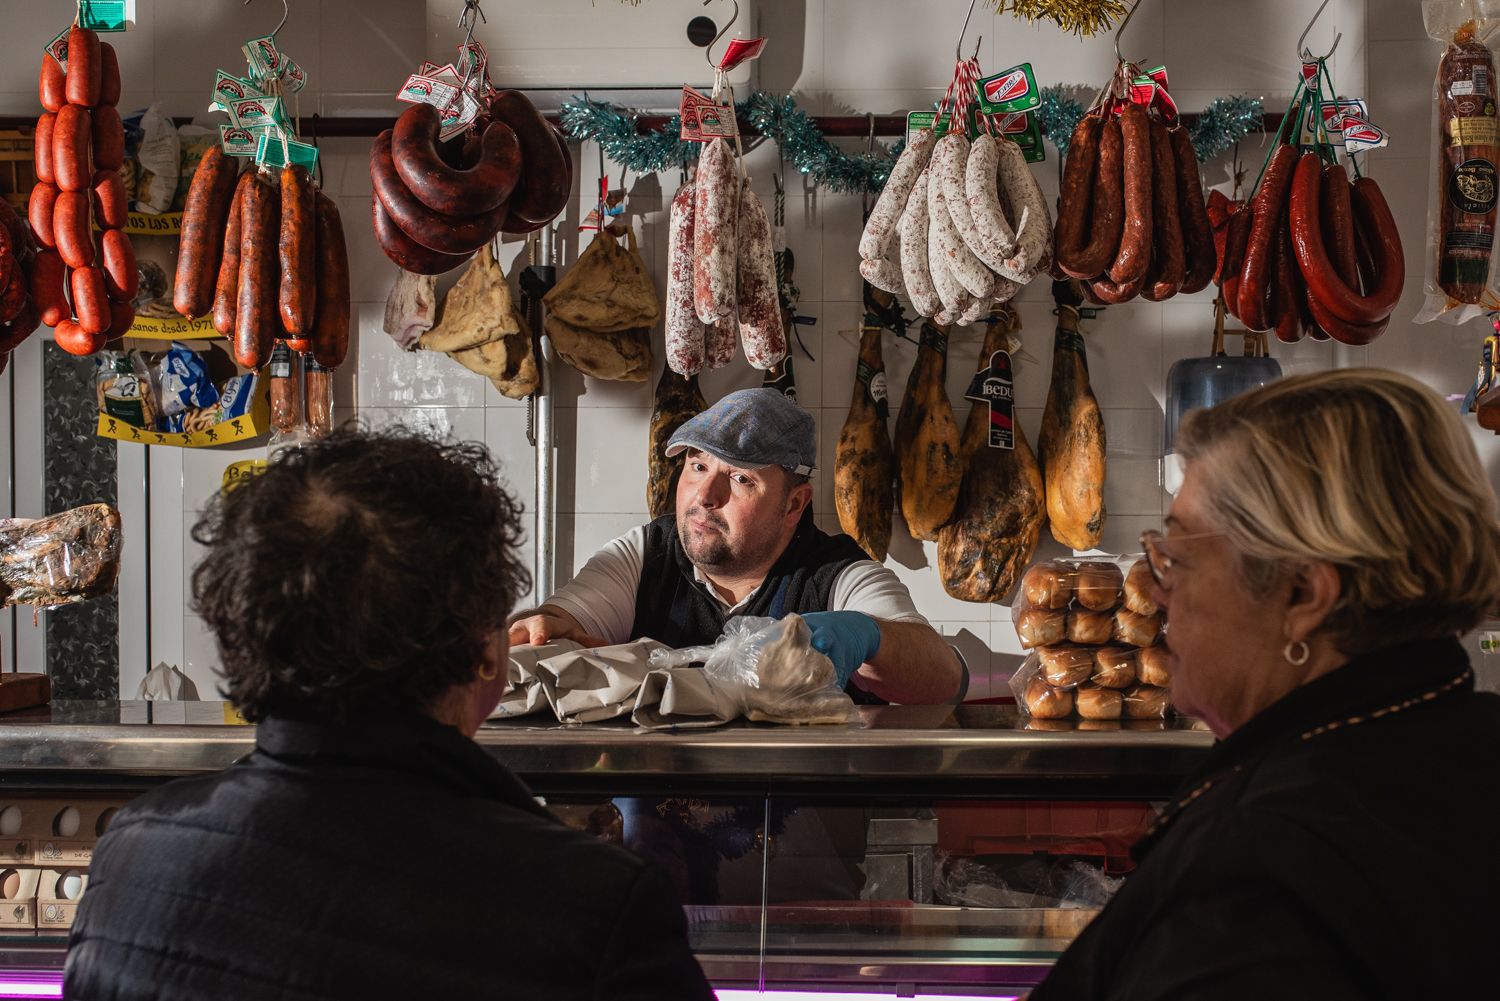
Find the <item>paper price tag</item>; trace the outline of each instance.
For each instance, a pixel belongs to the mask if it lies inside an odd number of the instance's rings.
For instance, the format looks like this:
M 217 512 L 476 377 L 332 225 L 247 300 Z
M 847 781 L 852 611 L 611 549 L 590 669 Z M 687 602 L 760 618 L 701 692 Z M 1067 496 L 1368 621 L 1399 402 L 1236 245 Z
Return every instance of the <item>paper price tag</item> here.
M 988 447 L 1014 450 L 1015 444 L 1013 364 L 1009 353 L 1002 350 L 994 353 L 991 357 L 989 366 L 975 375 L 965 396 L 966 400 L 989 405 L 990 411 Z
M 731 39 L 719 64 L 719 69 L 724 72 L 729 72 L 744 62 L 756 60 L 764 51 L 767 41 L 764 36 L 753 39 Z
M 232 121 L 237 126 L 253 129 L 273 127 L 285 123 L 282 111 L 280 98 L 270 97 L 258 97 L 230 103 L 228 111 Z
M 71 26 L 64 29 L 45 46 L 44 51 L 66 69 L 67 63 L 67 37 Z
M 1383 130 L 1357 115 L 1346 115 L 1336 123 L 1345 151 L 1351 154 L 1388 146 L 1389 137 Z
M 407 103 L 426 104 L 442 109 L 451 106 L 456 106 L 460 92 L 458 87 L 439 80 L 436 76 L 423 74 L 411 74 L 396 95 L 396 99 Z
M 1479 644 L 1481 652 L 1486 655 L 1491 655 L 1500 654 L 1500 632 L 1487 631 L 1479 633 Z
M 680 137 L 684 141 L 704 143 L 719 138 L 733 139 L 739 135 L 736 112 L 732 106 L 722 106 L 715 103 L 713 99 L 689 86 L 684 86 L 679 108 L 681 123 Z
M 262 98 L 266 96 L 253 82 L 226 72 L 221 69 L 216 72 L 212 103 L 208 106 L 210 111 L 222 111 L 229 114 L 231 104 L 253 98 Z
M 221 144 L 226 155 L 246 157 L 254 157 L 257 152 L 259 137 L 263 130 L 254 130 L 232 125 L 219 125 Z
M 979 80 L 976 87 L 980 110 L 987 114 L 1006 114 L 1033 110 L 1040 105 L 1041 99 L 1030 63 L 1024 63 Z
M 314 146 L 289 139 L 284 140 L 278 132 L 266 131 L 259 135 L 255 158 L 256 163 L 272 168 L 279 168 L 290 164 L 303 166 L 310 172 L 314 171 L 318 157 L 318 149 Z

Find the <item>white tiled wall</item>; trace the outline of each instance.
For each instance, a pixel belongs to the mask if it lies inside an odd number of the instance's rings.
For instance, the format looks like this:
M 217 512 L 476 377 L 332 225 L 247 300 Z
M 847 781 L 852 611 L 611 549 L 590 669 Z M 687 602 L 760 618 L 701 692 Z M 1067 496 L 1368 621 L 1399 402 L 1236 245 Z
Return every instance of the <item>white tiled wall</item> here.
M 1462 392 L 1472 374 L 1478 330 L 1410 326 L 1420 285 L 1429 141 L 1428 86 L 1439 49 L 1424 37 L 1415 0 L 1334 0 L 1307 43 L 1320 52 L 1344 33 L 1332 66 L 1341 92 L 1367 94 L 1375 120 L 1392 133 L 1392 147 L 1369 157 L 1400 222 L 1411 275 L 1407 299 L 1387 335 L 1367 349 L 1308 343 L 1275 351 L 1289 372 L 1367 363 L 1411 370 L 1444 392 Z M 792 92 L 810 113 L 894 113 L 936 100 L 947 86 L 964 0 L 760 0 L 760 24 L 772 42 L 759 66 L 760 87 Z M 324 186 L 341 201 L 353 261 L 359 333 L 340 391 L 368 422 L 407 421 L 487 442 L 530 507 L 534 456 L 525 436 L 525 409 L 442 357 L 398 352 L 380 329 L 384 297 L 395 272 L 368 235 L 367 140 L 326 141 Z M 1105 411 L 1109 442 L 1107 550 L 1130 551 L 1140 531 L 1158 525 L 1170 498 L 1160 489 L 1158 464 L 1166 370 L 1176 358 L 1207 352 L 1212 322 L 1211 296 L 1204 293 L 1157 305 L 1142 302 L 1114 308 L 1086 326 L 1094 385 Z M 1262 95 L 1270 111 L 1283 108 L 1296 70 L 1294 44 L 1314 6 L 1310 0 L 1144 0 L 1121 43 L 1127 57 L 1168 64 L 1173 93 L 1186 111 L 1226 94 Z M 564 581 L 599 545 L 644 519 L 645 445 L 652 386 L 604 383 L 558 371 L 558 578 Z M 442 0 L 297 0 L 280 41 L 310 72 L 302 112 L 392 114 L 394 86 L 423 58 L 447 53 L 458 40 Z M 801 400 L 819 421 L 822 458 L 829 461 L 852 387 L 860 296 L 856 251 L 861 199 L 807 189 L 788 172 L 787 239 L 796 256 L 803 312 L 819 319 L 801 335 L 814 357 L 797 357 Z M 236 0 L 138 0 L 141 27 L 120 46 L 127 105 L 158 99 L 175 115 L 200 111 L 215 66 L 233 67 L 241 39 L 270 29 L 281 12 L 271 0 L 241 6 Z M 223 466 L 245 455 L 219 451 L 153 459 L 153 657 L 179 661 L 205 694 L 213 689 L 214 644 L 182 604 L 183 581 L 197 555 L 185 529 L 217 485 Z M 1020 659 L 1006 608 L 956 602 L 944 593 L 934 569 L 934 546 L 906 539 L 898 522 L 890 561 L 936 626 L 962 649 L 975 674 L 971 696 L 988 695 Z M 1092 93 L 1112 71 L 1109 39 L 1080 40 L 985 11 L 981 3 L 967 37 L 988 69 L 1030 60 L 1042 84 L 1074 84 Z M 1020 296 L 1025 345 L 1018 376 L 1020 420 L 1034 443 L 1049 378 L 1052 323 L 1048 284 L 1039 281 Z M 673 173 L 629 178 L 629 213 L 647 263 L 659 280 L 666 255 L 663 202 L 679 181 Z M 6 6 L 9 39 L 49 38 L 60 27 L 61 11 L 12 0 Z M 30 57 L 0 72 L 0 109 L 30 113 L 36 105 Z M 960 333 L 950 351 L 949 392 L 957 400 L 976 364 L 978 336 Z M 490 0 L 481 39 L 519 18 L 546 17 L 541 6 L 514 0 Z M 913 345 L 886 338 L 886 363 L 896 404 L 914 359 Z M 702 380 L 709 400 L 760 379 L 742 362 Z M 778 159 L 774 147 L 761 146 L 748 159 L 755 189 L 769 202 Z M 828 472 L 816 476 L 819 523 L 836 530 Z M 576 150 L 581 193 L 597 185 L 597 149 Z M 577 256 L 576 201 L 559 232 L 564 265 Z M 1266 151 L 1259 136 L 1242 144 L 1241 159 L 1254 173 Z M 1049 194 L 1055 192 L 1057 160 L 1051 149 L 1037 172 Z M 1500 448 L 1476 434 L 1491 472 L 1500 478 Z M 1227 158 L 1206 168 L 1211 184 L 1231 178 Z M 133 689 L 143 664 L 126 666 L 123 687 Z

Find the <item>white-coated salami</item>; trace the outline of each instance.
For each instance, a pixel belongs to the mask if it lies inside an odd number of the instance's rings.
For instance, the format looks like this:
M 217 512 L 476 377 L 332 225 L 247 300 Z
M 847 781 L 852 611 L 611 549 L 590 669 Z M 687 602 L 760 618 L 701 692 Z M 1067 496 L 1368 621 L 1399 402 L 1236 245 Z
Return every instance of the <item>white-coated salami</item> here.
M 1001 156 L 999 170 L 1000 184 L 1017 220 L 1015 252 L 1004 263 L 999 273 L 1004 277 L 1026 284 L 1049 265 L 1052 234 L 1052 221 L 1045 198 L 1025 159 L 1025 154 L 1016 143 L 1006 140 L 1000 143 Z
M 995 272 L 1002 272 L 1008 259 L 1015 253 L 1016 235 L 1006 216 L 999 199 L 998 178 L 1000 153 L 998 141 L 987 134 L 974 141 L 965 165 L 965 201 L 971 215 L 975 243 L 970 244 L 971 251 Z
M 743 182 L 740 199 L 738 231 L 737 306 L 740 337 L 747 360 L 755 369 L 769 369 L 781 361 L 786 355 L 786 338 L 782 323 L 769 218 L 760 200 L 750 189 L 748 179 Z
M 924 169 L 913 187 L 901 219 L 900 236 L 900 251 L 903 282 L 914 309 L 921 317 L 933 317 L 944 307 L 935 290 L 929 264 L 927 173 Z
M 665 330 L 665 346 L 668 366 L 683 377 L 693 375 L 702 370 L 705 360 L 705 328 L 696 313 L 694 301 L 694 183 L 690 181 L 680 187 L 672 201 L 669 217 L 669 246 Z
M 955 133 L 945 137 L 939 143 L 934 155 L 934 163 L 941 163 L 936 173 L 943 183 L 943 198 L 959 237 L 965 246 L 976 259 L 992 272 L 998 272 L 996 262 L 1004 259 L 991 252 L 987 258 L 985 251 L 1000 249 L 999 242 L 982 237 L 978 230 L 967 200 L 966 185 L 966 169 L 972 154 L 968 140 L 963 135 Z
M 962 241 L 948 206 L 943 184 L 936 168 L 943 167 L 952 170 L 952 164 L 939 164 L 935 155 L 928 188 L 928 202 L 930 233 L 929 257 L 941 257 L 953 277 L 972 297 L 985 298 L 992 296 L 997 276 L 977 258 Z M 939 286 L 939 296 L 944 299 L 945 306 L 950 305 Z M 956 315 L 963 310 L 948 310 Z
M 733 361 L 739 350 L 740 339 L 737 321 L 727 321 L 717 324 L 705 326 L 705 351 L 704 368 L 710 371 L 725 367 Z
M 972 297 L 953 274 L 939 246 L 938 222 L 930 216 L 932 204 L 929 199 L 929 270 L 935 292 L 945 314 L 949 317 L 951 322 L 966 310 Z
M 739 177 L 733 153 L 725 140 L 718 139 L 706 144 L 702 153 L 695 185 L 694 220 L 694 303 L 697 316 L 705 324 L 734 321 L 737 247 L 736 218 L 739 205 Z
M 861 276 L 874 287 L 898 295 L 905 295 L 906 291 L 900 266 L 887 258 L 862 260 L 859 268 Z
M 994 303 L 994 299 L 975 299 L 968 309 L 954 321 L 961 326 L 967 326 L 980 321 L 988 315 Z
M 923 131 L 916 136 L 899 157 L 866 223 L 859 245 L 861 259 L 877 260 L 889 257 L 908 201 L 918 178 L 927 167 L 937 140 L 935 132 Z

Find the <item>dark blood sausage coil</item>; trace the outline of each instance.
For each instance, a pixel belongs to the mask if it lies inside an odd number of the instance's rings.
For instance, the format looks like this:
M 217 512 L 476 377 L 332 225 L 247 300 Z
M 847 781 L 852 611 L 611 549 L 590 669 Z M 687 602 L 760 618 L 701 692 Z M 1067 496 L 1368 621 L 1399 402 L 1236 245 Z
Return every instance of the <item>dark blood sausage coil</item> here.
M 36 330 L 40 322 L 36 307 L 30 300 L 26 300 L 17 316 L 0 324 L 0 372 L 4 371 L 6 358 L 32 333 Z
M 53 143 L 55 133 L 56 115 L 49 112 L 40 116 L 37 122 L 34 140 L 34 160 L 35 170 L 38 181 L 54 185 L 56 181 Z
M 414 196 L 397 173 L 392 154 L 392 131 L 387 129 L 377 137 L 371 151 L 370 170 L 373 189 L 390 219 L 410 238 L 428 249 L 448 254 L 472 254 L 492 238 L 507 221 L 508 205 L 504 202 L 489 211 L 461 217 L 444 215 L 429 208 Z
M 7 200 L 0 198 L 0 226 L 8 231 L 12 247 L 16 249 L 17 254 L 23 256 L 30 254 L 35 248 L 27 233 L 25 225 Z
M 1220 283 L 1227 311 L 1232 315 L 1238 316 L 1238 289 L 1245 250 L 1254 218 L 1254 208 L 1252 203 L 1246 203 L 1231 215 L 1227 224 L 1224 254 L 1220 269 Z
M 277 187 L 257 171 L 254 182 L 245 189 L 241 204 L 241 236 L 239 277 L 233 350 L 235 359 L 242 367 L 258 370 L 269 355 L 277 326 L 277 264 L 276 245 L 279 215 Z
M 556 217 L 566 205 L 571 192 L 569 161 L 559 146 L 557 134 L 525 95 L 516 90 L 507 90 L 490 97 L 488 108 L 494 119 L 510 128 L 519 144 L 522 168 L 511 199 L 510 212 L 528 222 L 545 223 Z
M 1352 187 L 1343 166 L 1331 164 L 1323 167 L 1320 185 L 1320 222 L 1326 247 L 1335 272 L 1351 290 L 1360 290 L 1360 285 L 1352 203 Z
M 1151 301 L 1162 301 L 1176 294 L 1182 285 L 1186 271 L 1186 250 L 1178 200 L 1178 183 L 1176 154 L 1166 126 L 1158 120 L 1151 120 L 1150 127 L 1152 162 L 1153 238 L 1150 263 L 1145 273 L 1145 281 L 1141 291 L 1142 296 Z
M 252 169 L 240 173 L 234 188 L 221 240 L 222 254 L 218 265 L 212 303 L 212 322 L 215 330 L 226 338 L 233 338 L 237 312 L 241 245 L 242 241 L 241 210 L 245 191 L 255 182 L 256 171 Z
M 52 184 L 39 181 L 33 188 L 28 204 L 28 220 L 34 236 L 38 243 L 44 248 L 56 248 L 54 229 L 55 204 L 59 194 L 58 189 Z
M 55 183 L 64 192 L 88 191 L 93 174 L 91 150 L 92 140 L 92 127 L 91 114 L 87 108 L 69 104 L 57 113 L 53 129 L 52 146 L 52 163 L 56 178 Z
M 102 270 L 98 266 L 74 269 L 70 278 L 73 306 L 78 324 L 86 332 L 92 334 L 103 334 L 109 329 L 111 322 L 106 284 Z
M 1121 284 L 1111 281 L 1107 275 L 1102 275 L 1095 279 L 1083 282 L 1086 289 L 1091 295 L 1092 300 L 1102 304 L 1118 304 L 1130 301 L 1140 294 L 1148 277 L 1144 274 L 1134 281 Z
M 55 112 L 61 109 L 67 102 L 65 79 L 65 73 L 61 65 L 48 53 L 43 53 L 39 78 L 39 98 L 44 109 L 49 112 Z
M 53 328 L 70 314 L 65 290 L 66 274 L 65 266 L 56 251 L 44 249 L 37 254 L 33 262 L 30 280 L 30 295 L 38 310 L 40 322 Z
M 68 59 L 65 91 L 69 104 L 86 108 L 94 108 L 100 101 L 102 69 L 100 41 L 97 34 L 91 30 L 81 28 L 75 25 L 68 33 Z
M 1287 202 L 1287 193 L 1297 161 L 1296 147 L 1282 144 L 1273 152 L 1253 201 L 1255 213 L 1240 270 L 1240 280 L 1238 290 L 1239 318 L 1249 329 L 1257 331 L 1269 330 L 1273 324 L 1266 314 L 1266 294 L 1274 267 L 1275 240 Z
M 1109 274 L 1111 280 L 1120 284 L 1131 282 L 1145 274 L 1150 262 L 1153 233 L 1153 159 L 1150 120 L 1141 106 L 1133 103 L 1126 106 L 1118 119 L 1122 138 L 1123 196 L 1124 216 L 1121 240 Z
M 1117 118 L 1103 125 L 1091 194 L 1090 225 L 1088 240 L 1072 260 L 1061 265 L 1065 272 L 1076 277 L 1092 277 L 1103 275 L 1118 252 L 1124 225 L 1123 156 L 1122 132 Z
M 1176 165 L 1178 209 L 1185 243 L 1186 269 L 1180 293 L 1189 294 L 1205 289 L 1213 279 L 1217 264 L 1217 254 L 1214 242 L 1212 225 L 1208 215 L 1196 153 L 1187 129 L 1179 125 L 1169 130 Z
M 100 257 L 103 269 L 106 290 L 113 301 L 128 301 L 134 299 L 139 290 L 139 276 L 135 255 L 129 238 L 121 229 L 106 229 L 100 237 Z
M 516 186 L 522 167 L 521 148 L 513 131 L 504 123 L 492 122 L 484 131 L 479 161 L 467 169 L 454 168 L 443 161 L 436 146 L 440 123 L 439 113 L 429 105 L 413 105 L 398 118 L 392 138 L 393 155 L 397 172 L 410 191 L 427 207 L 444 215 L 463 216 L 489 211 L 507 200 Z
M 106 229 L 123 229 L 128 221 L 128 202 L 123 182 L 118 171 L 99 170 L 95 175 L 92 190 L 94 210 L 100 226 Z
M 278 254 L 281 274 L 278 302 L 281 328 L 289 334 L 301 337 L 312 328 L 318 290 L 315 268 L 315 190 L 306 169 L 299 165 L 288 165 L 280 171 L 280 211 Z
M 124 164 L 124 137 L 122 120 L 114 106 L 103 105 L 92 112 L 92 149 L 95 169 L 118 171 Z
M 1321 308 L 1350 326 L 1371 326 L 1387 320 L 1399 299 L 1404 282 L 1404 257 L 1394 221 L 1375 180 L 1362 177 L 1353 184 L 1354 221 L 1368 245 L 1373 262 L 1373 287 L 1367 285 L 1364 296 L 1344 282 L 1336 272 L 1324 244 L 1319 201 L 1323 167 L 1317 153 L 1308 153 L 1297 163 L 1291 187 L 1290 208 L 1291 235 L 1304 280 Z M 1337 339 L 1340 334 L 1323 323 L 1319 316 L 1319 325 Z
M 1060 189 L 1054 240 L 1055 248 L 1054 265 L 1066 275 L 1085 279 L 1094 277 L 1099 271 L 1084 274 L 1079 265 L 1087 263 L 1080 260 L 1090 233 L 1090 209 L 1104 123 L 1100 116 L 1088 115 L 1079 121 L 1072 134 Z
M 20 268 L 13 268 L 9 278 L 0 294 L 0 323 L 8 323 L 17 317 L 28 300 L 28 287 Z
M 121 81 L 117 53 L 111 44 L 100 41 L 100 88 L 99 105 L 113 107 L 118 104 L 121 92 Z
M 316 196 L 316 279 L 319 290 L 316 315 L 309 339 L 314 358 L 320 364 L 330 369 L 338 367 L 346 357 L 349 339 L 351 308 L 350 273 L 346 243 L 337 206 L 333 200 L 320 192 Z
M 53 212 L 53 234 L 61 260 L 71 268 L 91 267 L 95 262 L 95 248 L 92 235 L 91 216 L 91 197 L 89 193 L 64 191 L 59 194 L 55 202 Z
M 470 255 L 451 255 L 428 249 L 406 235 L 391 219 L 384 209 L 378 197 L 372 196 L 372 220 L 377 241 L 388 258 L 400 268 L 413 274 L 430 275 L 441 274 L 461 266 L 469 260 Z
M 216 144 L 205 153 L 194 173 L 186 199 L 181 224 L 173 299 L 174 308 L 181 315 L 194 318 L 206 315 L 214 304 L 215 286 L 224 245 L 229 205 L 235 194 L 239 163 Z
M 1488 283 L 1497 212 L 1497 168 L 1500 164 L 1500 141 L 1497 137 L 1496 68 L 1489 47 L 1473 38 L 1473 21 L 1446 48 L 1439 62 L 1437 86 L 1439 133 L 1438 179 L 1440 207 L 1437 240 L 1437 283 L 1455 303 L 1479 304 Z

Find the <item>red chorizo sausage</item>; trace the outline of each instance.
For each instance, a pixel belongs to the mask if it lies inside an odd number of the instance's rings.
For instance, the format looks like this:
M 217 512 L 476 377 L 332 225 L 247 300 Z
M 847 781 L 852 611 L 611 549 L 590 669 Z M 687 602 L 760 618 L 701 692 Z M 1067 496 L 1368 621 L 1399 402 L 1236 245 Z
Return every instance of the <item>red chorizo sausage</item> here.
M 428 105 L 413 105 L 398 118 L 392 137 L 393 156 L 398 174 L 411 192 L 427 207 L 446 215 L 463 216 L 491 210 L 509 198 L 521 174 L 521 147 L 513 131 L 502 122 L 491 123 L 484 132 L 479 160 L 473 167 L 464 170 L 451 167 L 442 160 L 435 145 L 441 122 L 437 110 Z
M 33 252 L 35 248 L 22 221 L 6 199 L 0 197 L 0 226 L 8 231 L 10 238 L 10 245 L 18 257 L 27 257 Z
M 58 112 L 67 102 L 65 77 L 65 72 L 60 64 L 50 54 L 44 52 L 39 77 L 39 96 L 41 104 L 47 112 Z
M 1370 240 L 1375 264 L 1374 284 L 1364 296 L 1341 280 L 1328 256 L 1323 238 L 1319 200 L 1322 170 L 1317 153 L 1308 153 L 1297 165 L 1291 189 L 1291 233 L 1300 268 L 1319 308 L 1354 327 L 1370 327 L 1389 317 L 1400 297 L 1405 278 L 1404 257 L 1393 219 L 1374 179 L 1362 178 L 1352 186 L 1356 222 Z M 1341 335 L 1315 315 L 1320 325 L 1337 339 Z
M 351 308 L 350 277 L 347 249 L 336 202 L 319 192 L 316 201 L 317 283 L 319 288 L 316 316 L 310 338 L 314 360 L 328 368 L 337 368 L 344 360 L 348 350 Z
M 100 257 L 104 274 L 106 290 L 112 299 L 122 301 L 133 300 L 139 291 L 139 275 L 133 246 L 128 236 L 121 229 L 108 229 L 103 232 L 100 242 Z
M 1055 263 L 1067 275 L 1079 270 L 1073 263 L 1083 249 L 1088 235 L 1092 191 L 1104 122 L 1098 115 L 1085 115 L 1075 127 L 1069 145 L 1060 187 L 1057 217 L 1054 233 Z M 1092 274 L 1077 277 L 1093 278 Z
M 81 268 L 94 265 L 96 257 L 91 222 L 91 197 L 89 193 L 63 191 L 57 196 L 53 213 L 53 234 L 59 253 L 65 264 L 72 268 Z
M 1093 277 L 1104 274 L 1116 256 L 1120 246 L 1124 226 L 1123 153 L 1122 131 L 1117 118 L 1103 125 L 1091 194 L 1090 227 L 1088 241 L 1073 259 L 1060 265 L 1066 273 L 1075 277 Z M 1092 269 L 1092 274 L 1082 274 Z
M 123 229 L 128 221 L 128 202 L 123 183 L 118 172 L 102 170 L 95 173 L 93 185 L 93 200 L 94 210 L 100 226 L 106 229 Z
M 529 222 L 544 223 L 554 218 L 566 207 L 571 191 L 568 159 L 560 149 L 557 135 L 528 98 L 519 91 L 507 90 L 492 96 L 487 106 L 495 121 L 507 125 L 513 132 L 519 144 L 522 168 L 510 199 L 510 212 Z
M 56 115 L 49 112 L 38 117 L 34 139 L 34 165 L 38 181 L 55 184 L 56 180 L 54 154 L 54 143 Z
M 1303 338 L 1302 306 L 1305 302 L 1305 295 L 1290 240 L 1289 227 L 1284 219 L 1276 238 L 1275 253 L 1275 276 L 1270 314 L 1277 339 L 1285 343 L 1295 343 Z
M 29 287 L 31 299 L 38 309 L 40 322 L 53 328 L 70 315 L 66 294 L 66 270 L 60 256 L 53 250 L 43 250 L 38 252 L 32 264 Z
M 1122 139 L 1123 194 L 1124 216 L 1121 241 L 1109 273 L 1112 281 L 1119 284 L 1129 283 L 1145 274 L 1150 262 L 1154 230 L 1152 197 L 1153 187 L 1153 145 L 1149 120 L 1142 106 L 1132 103 L 1127 106 L 1118 118 Z
M 201 159 L 193 175 L 185 203 L 181 224 L 173 299 L 174 308 L 183 316 L 200 317 L 208 313 L 213 306 L 221 256 L 225 251 L 225 234 L 231 200 L 235 197 L 239 168 L 238 160 L 225 154 L 220 146 L 214 144 Z
M 410 238 L 396 226 L 384 209 L 379 198 L 372 195 L 372 221 L 377 242 L 388 258 L 400 268 L 413 274 L 432 275 L 441 274 L 461 266 L 470 259 L 470 255 L 450 255 L 426 248 Z
M 121 94 L 121 81 L 118 60 L 116 51 L 110 43 L 100 41 L 100 92 L 99 105 L 113 107 L 117 105 Z
M 277 326 L 277 257 L 275 248 L 278 228 L 278 189 L 257 172 L 254 181 L 244 191 L 240 209 L 241 221 L 240 263 L 233 351 L 236 361 L 246 369 L 259 369 L 269 355 Z
M 64 192 L 79 192 L 88 190 L 93 174 L 91 150 L 92 142 L 92 123 L 89 109 L 71 103 L 57 113 L 52 136 L 52 163 L 57 186 Z
M 1232 315 L 1238 315 L 1238 293 L 1240 281 L 1240 272 L 1254 217 L 1254 207 L 1252 203 L 1247 203 L 1230 217 L 1227 225 L 1224 255 L 1220 268 L 1219 283 L 1223 293 L 1227 311 Z
M 124 165 L 124 137 L 122 121 L 117 110 L 113 106 L 105 105 L 92 111 L 92 150 L 96 169 L 117 171 Z
M 316 226 L 314 188 L 305 168 L 298 165 L 288 165 L 280 172 L 280 219 L 278 239 L 278 256 L 281 274 L 278 300 L 280 325 L 287 333 L 300 336 L 312 329 L 318 291 L 315 269 L 314 248 Z
M 110 341 L 123 336 L 132 328 L 136 313 L 134 306 L 129 302 L 119 301 L 111 299 L 110 306 L 111 324 L 106 336 Z
M 1332 265 L 1342 281 L 1352 290 L 1360 290 L 1360 285 L 1352 203 L 1352 189 L 1344 168 L 1336 163 L 1323 166 L 1320 182 L 1320 225 Z
M 1186 273 L 1186 248 L 1178 201 L 1178 175 L 1176 157 L 1171 137 L 1165 125 L 1156 119 L 1149 124 L 1152 156 L 1153 245 L 1150 249 L 1151 258 L 1140 294 L 1149 301 L 1162 301 L 1175 295 L 1181 287 Z
M 1273 152 L 1258 190 L 1253 199 L 1255 214 L 1246 246 L 1238 290 L 1239 318 L 1251 330 L 1268 330 L 1273 324 L 1266 314 L 1266 293 L 1274 265 L 1275 241 L 1287 203 L 1287 193 L 1297 161 L 1296 147 L 1282 144 Z
M 408 237 L 427 248 L 447 254 L 472 254 L 495 236 L 508 217 L 508 203 L 503 202 L 490 210 L 467 216 L 448 216 L 430 209 L 414 196 L 397 173 L 392 155 L 391 130 L 386 130 L 377 137 L 371 151 L 370 174 L 374 192 L 390 218 Z
M 55 328 L 54 341 L 61 348 L 71 354 L 78 356 L 92 355 L 103 347 L 107 339 L 103 332 L 91 333 L 83 329 L 77 321 L 70 318 L 61 321 Z
M 75 25 L 70 31 L 68 37 L 68 67 L 65 90 L 68 102 L 72 105 L 90 109 L 98 104 L 100 99 L 102 67 L 99 36 L 94 32 Z
M 1140 294 L 1146 281 L 1145 273 L 1130 283 L 1114 283 L 1107 274 L 1094 279 L 1084 281 L 1084 285 L 1095 301 L 1105 304 L 1119 304 L 1130 301 Z
M 55 204 L 59 193 L 55 185 L 41 181 L 34 185 L 28 204 L 28 221 L 34 237 L 41 246 L 47 248 L 55 248 L 54 221 Z
M 1213 228 L 1208 216 L 1195 149 L 1188 131 L 1180 125 L 1169 130 L 1176 167 L 1178 210 L 1186 246 L 1186 269 L 1180 293 L 1188 294 L 1200 291 L 1212 281 L 1217 267 L 1217 254 L 1214 242 Z
M 102 270 L 96 266 L 74 269 L 70 277 L 73 308 L 79 327 L 91 334 L 102 334 L 108 330 L 111 324 L 107 290 Z
M 256 171 L 252 169 L 240 173 L 232 198 L 221 242 L 222 254 L 218 268 L 212 307 L 212 322 L 215 330 L 225 337 L 232 337 L 235 331 L 240 265 L 240 250 L 242 237 L 241 210 L 245 189 L 254 183 Z

